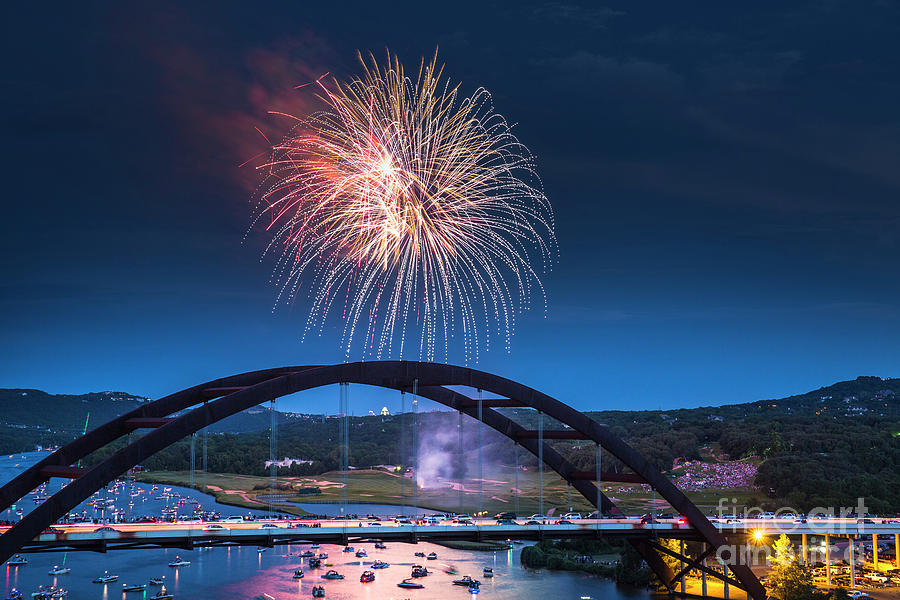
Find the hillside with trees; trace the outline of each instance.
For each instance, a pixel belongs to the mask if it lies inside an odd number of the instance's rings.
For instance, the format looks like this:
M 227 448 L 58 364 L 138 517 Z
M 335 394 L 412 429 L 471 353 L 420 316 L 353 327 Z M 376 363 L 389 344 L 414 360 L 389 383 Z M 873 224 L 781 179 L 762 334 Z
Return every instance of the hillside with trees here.
M 749 459 L 757 466 L 752 483 L 761 503 L 788 504 L 802 510 L 817 506 L 851 506 L 860 495 L 874 512 L 900 512 L 900 379 L 862 377 L 788 398 L 722 406 L 662 411 L 601 411 L 588 414 L 611 429 L 662 470 L 675 476 L 678 464 L 727 459 Z M 515 445 L 502 435 L 487 429 L 477 436 L 477 425 L 469 418 L 464 419 L 462 454 L 460 456 L 457 413 L 430 412 L 412 415 L 350 417 L 350 464 L 360 468 L 382 465 L 412 464 L 413 421 L 418 421 L 419 451 L 439 458 L 447 476 L 454 476 L 453 469 L 476 460 L 479 440 L 485 460 L 508 465 L 515 462 Z M 301 460 L 278 470 L 281 475 L 315 475 L 340 468 L 339 419 L 318 416 L 277 414 L 278 458 L 290 457 Z M 270 457 L 268 426 L 271 414 L 264 408 L 243 415 L 241 428 L 211 427 L 208 437 L 209 470 L 216 472 L 267 475 L 265 463 Z M 144 467 L 154 470 L 188 470 L 190 463 L 190 441 L 185 439 L 151 458 Z M 582 470 L 593 470 L 596 451 L 591 443 L 560 441 L 553 444 Z M 107 399 L 94 424 L 142 400 L 130 396 L 131 401 Z M 520 409 L 500 409 L 527 428 L 537 428 L 536 413 Z M 53 403 L 70 402 L 70 423 L 81 417 L 85 409 L 69 397 L 49 397 Z M 63 441 L 76 429 L 47 427 L 42 439 Z M 4 438 L 4 453 L 28 448 L 9 446 L 33 443 L 29 438 Z M 5 407 L 19 390 L 0 391 L 0 401 Z M 604 470 L 621 468 L 613 457 L 604 457 Z M 520 452 L 520 465 L 535 465 L 535 459 Z M 93 461 L 115 450 L 115 445 L 95 454 Z M 544 421 L 548 430 L 562 426 Z M 23 411 L 6 413 L 25 418 Z

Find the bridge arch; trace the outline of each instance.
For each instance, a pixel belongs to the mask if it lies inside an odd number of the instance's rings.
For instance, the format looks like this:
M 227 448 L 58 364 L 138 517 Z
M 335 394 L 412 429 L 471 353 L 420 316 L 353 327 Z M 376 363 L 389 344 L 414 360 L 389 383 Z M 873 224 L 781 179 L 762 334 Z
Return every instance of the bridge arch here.
M 245 373 L 208 382 L 150 402 L 101 426 L 57 450 L 0 488 L 0 510 L 4 510 L 50 477 L 70 477 L 74 480 L 33 510 L 0 537 L 0 563 L 6 560 L 16 551 L 116 477 L 175 442 L 210 425 L 243 410 L 274 399 L 308 389 L 342 383 L 366 384 L 413 393 L 478 419 L 479 402 L 454 390 L 449 386 L 463 386 L 483 390 L 501 398 L 480 401 L 482 421 L 539 457 L 592 503 L 608 511 L 613 505 L 590 474 L 575 470 L 546 440 L 559 439 L 580 439 L 593 441 L 634 472 L 621 480 L 646 482 L 687 519 L 702 541 L 709 545 L 704 557 L 727 544 L 726 539 L 675 485 L 625 442 L 586 415 L 537 390 L 499 376 L 469 368 L 436 363 L 405 361 L 377 361 L 325 365 L 286 367 Z M 541 434 L 527 429 L 500 413 L 495 407 L 532 408 L 566 425 L 569 429 Z M 661 555 L 670 552 L 649 540 L 630 540 L 664 584 L 673 590 L 681 574 L 674 575 Z M 73 465 L 90 453 L 138 429 L 152 429 L 92 468 L 82 469 Z M 755 600 L 765 600 L 766 592 L 748 566 L 734 563 L 730 583 L 746 590 Z M 702 568 L 696 558 L 687 568 Z M 602 474 L 603 481 L 615 480 L 611 474 Z M 176 417 L 169 416 L 190 409 Z

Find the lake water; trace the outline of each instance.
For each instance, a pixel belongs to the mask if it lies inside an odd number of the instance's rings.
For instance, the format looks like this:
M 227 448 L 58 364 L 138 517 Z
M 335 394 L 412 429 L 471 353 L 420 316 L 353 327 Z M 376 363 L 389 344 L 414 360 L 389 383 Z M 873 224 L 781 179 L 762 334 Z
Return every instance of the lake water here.
M 384 504 L 354 503 L 347 503 L 344 509 L 345 514 L 371 515 L 382 516 L 410 515 L 415 514 L 419 515 L 438 514 L 438 511 L 428 509 Z M 312 514 L 328 516 L 336 516 L 341 514 L 341 505 L 337 504 L 302 502 L 291 502 L 296 506 Z
M 328 563 L 346 577 L 337 581 L 321 579 L 329 567 L 309 570 L 306 560 L 298 556 L 308 545 L 279 546 L 259 553 L 255 547 L 203 549 L 191 551 L 163 549 L 113 551 L 107 554 L 84 552 L 29 554 L 28 565 L 19 567 L 1 566 L 3 599 L 11 588 L 18 588 L 27 597 L 41 585 L 56 584 L 69 590 L 69 600 L 146 600 L 158 589 L 149 586 L 145 592 L 122 593 L 122 584 L 147 583 L 150 578 L 164 576 L 167 590 L 178 600 L 250 600 L 265 594 L 276 600 L 309 599 L 313 585 L 325 585 L 327 599 L 399 600 L 404 599 L 431 600 L 469 597 L 492 599 L 568 599 L 643 600 L 650 598 L 649 592 L 619 587 L 608 581 L 584 574 L 523 569 L 519 561 L 520 546 L 502 552 L 475 552 L 454 550 L 427 543 L 414 544 L 389 543 L 387 549 L 376 550 L 371 542 L 356 546 L 366 549 L 368 557 L 360 559 L 336 546 L 324 545 L 316 551 L 329 553 Z M 0 457 L 0 481 L 5 482 L 44 455 L 39 452 Z M 403 590 L 395 585 L 410 576 L 411 566 L 418 563 L 425 564 L 433 574 L 418 580 L 426 588 L 417 590 Z M 481 594 L 471 597 L 466 588 L 452 585 L 452 580 L 466 574 L 482 581 Z M 132 514 L 156 514 L 167 502 L 154 500 L 141 501 L 138 497 Z M 377 579 L 370 583 L 360 583 L 359 576 L 376 558 L 389 563 L 389 568 L 375 571 Z M 347 510 L 362 513 L 398 514 L 398 507 L 362 504 Z M 172 487 L 183 496 L 198 498 L 212 509 L 213 501 L 197 491 Z M 119 575 L 119 582 L 94 585 L 91 580 L 105 572 Z M 71 574 L 53 577 L 46 573 L 56 564 L 71 566 Z M 311 503 L 301 507 L 320 514 L 338 507 Z M 218 505 L 223 515 L 261 512 Z M 190 566 L 172 569 L 166 565 L 177 556 L 192 562 Z M 416 551 L 426 553 L 437 552 L 438 560 L 426 561 L 413 555 Z M 304 568 L 305 577 L 298 581 L 290 578 L 296 568 Z M 492 567 L 496 575 L 493 579 L 483 579 L 483 567 Z M 119 504 L 124 507 L 131 500 L 127 493 L 120 493 Z M 35 505 L 29 498 L 20 504 L 26 512 Z M 0 518 L 16 520 L 15 514 L 7 511 Z M 445 573 L 451 566 L 458 571 L 456 577 Z M 58 489 L 62 481 L 53 479 L 51 489 Z M 192 506 L 186 505 L 183 512 L 188 513 Z

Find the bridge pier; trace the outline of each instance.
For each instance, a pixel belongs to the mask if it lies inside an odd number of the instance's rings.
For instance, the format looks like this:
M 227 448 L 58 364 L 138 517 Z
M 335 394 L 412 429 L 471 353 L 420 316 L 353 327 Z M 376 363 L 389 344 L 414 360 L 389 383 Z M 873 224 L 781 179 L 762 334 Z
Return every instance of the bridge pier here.
M 702 596 L 707 597 L 707 575 L 705 570 L 701 570 L 701 574 Z M 707 548 L 707 544 L 704 542 L 701 547 L 701 553 L 704 557 L 701 563 L 704 568 L 707 566 L 707 561 L 705 556 Z
M 808 553 L 807 534 L 803 533 L 801 537 L 802 559 L 802 563 L 805 567 L 808 563 Z
M 900 570 L 900 534 L 894 534 L 895 548 L 895 567 Z
M 849 538 L 849 559 L 851 570 L 851 590 L 856 588 L 855 561 L 855 540 L 852 535 Z
M 829 587 L 831 586 L 831 577 L 830 554 L 831 549 L 830 540 L 830 535 L 825 533 L 825 556 L 826 578 L 826 582 Z
M 729 569 L 727 563 L 723 565 L 725 578 L 723 581 L 723 596 L 724 600 L 729 600 L 730 597 L 729 592 L 729 584 L 727 579 L 729 575 Z
M 679 560 L 679 572 L 682 572 L 685 566 L 684 560 L 685 550 L 685 544 L 684 540 L 680 540 L 680 551 L 681 557 Z M 680 580 L 680 584 L 681 594 L 684 595 L 686 594 L 686 584 L 685 575 L 682 573 Z
M 873 533 L 872 535 L 873 555 L 873 562 L 875 570 L 878 571 L 879 569 L 878 546 L 877 538 L 877 534 Z

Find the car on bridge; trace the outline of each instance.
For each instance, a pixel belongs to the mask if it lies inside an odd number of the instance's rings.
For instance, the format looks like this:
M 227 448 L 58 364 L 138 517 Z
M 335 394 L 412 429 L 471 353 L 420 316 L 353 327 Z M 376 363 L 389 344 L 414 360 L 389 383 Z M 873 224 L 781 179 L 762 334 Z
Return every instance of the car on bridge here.
M 178 522 L 183 523 L 202 523 L 203 521 L 201 517 L 195 516 L 187 516 L 179 518 Z
M 561 519 L 572 520 L 579 520 L 583 518 L 581 513 L 575 512 L 570 512 L 563 515 Z
M 119 531 L 109 526 L 102 526 L 95 529 L 94 528 L 94 532 L 98 532 L 102 533 L 107 532 L 112 532 L 119 533 Z
M 223 522 L 232 523 L 242 523 L 244 522 L 244 518 L 240 516 L 234 515 L 222 519 Z
M 260 525 L 259 529 L 281 529 L 282 527 L 276 524 L 272 523 L 262 523 L 264 524 Z
M 212 524 L 207 524 L 204 528 L 204 530 L 209 531 L 228 530 L 226 529 L 229 529 L 222 525 L 214 523 L 210 523 Z

